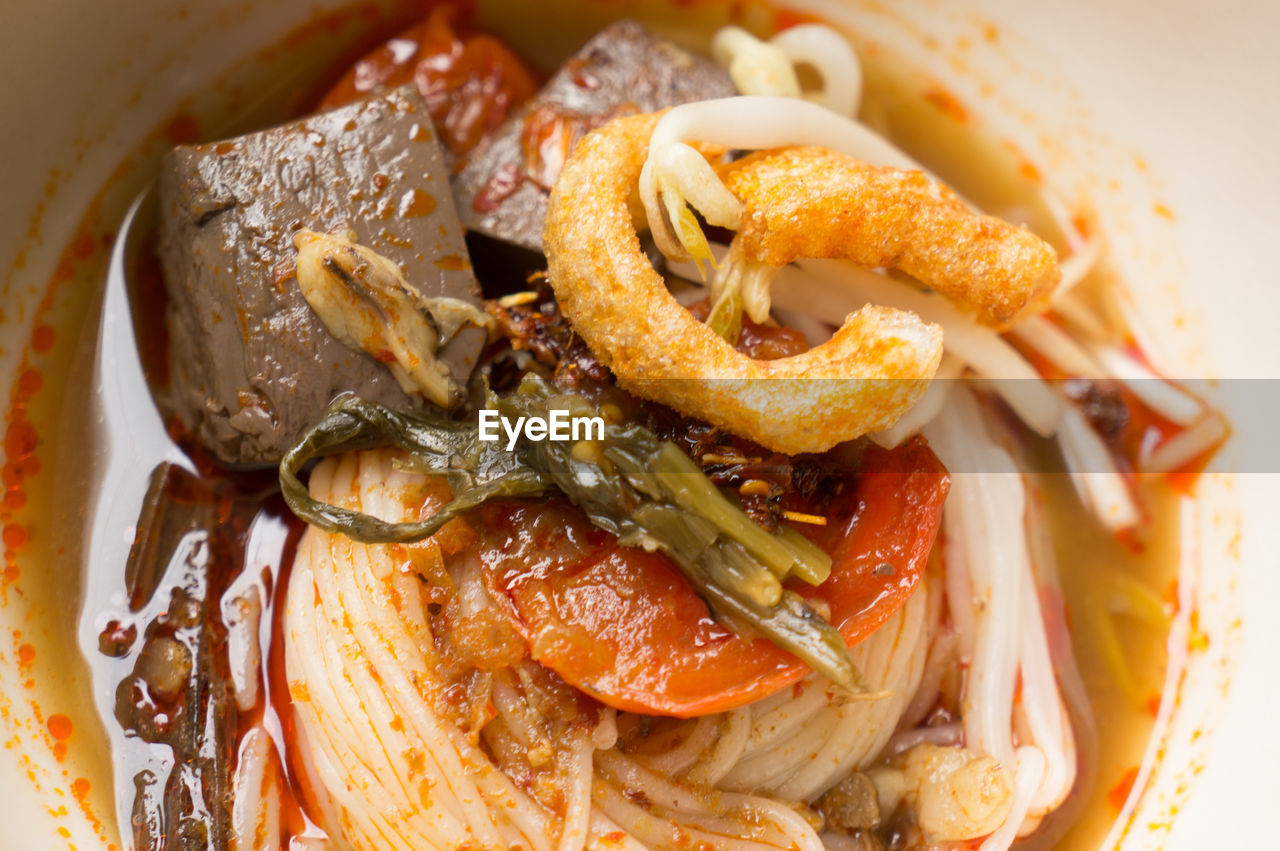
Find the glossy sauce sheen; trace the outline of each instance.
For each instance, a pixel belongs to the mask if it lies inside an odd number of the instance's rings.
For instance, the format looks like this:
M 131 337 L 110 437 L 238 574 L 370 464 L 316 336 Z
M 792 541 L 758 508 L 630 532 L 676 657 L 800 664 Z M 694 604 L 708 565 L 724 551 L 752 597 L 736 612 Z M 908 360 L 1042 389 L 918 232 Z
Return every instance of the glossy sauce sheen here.
M 435 8 L 425 21 L 410 28 L 364 57 L 324 96 L 319 109 L 328 110 L 362 98 L 371 93 L 414 82 L 420 90 L 448 152 L 455 157 L 466 156 L 486 134 L 496 131 L 510 113 L 533 95 L 537 83 L 518 57 L 500 41 L 484 34 L 458 35 L 462 29 L 454 22 L 459 16 L 455 7 L 445 5 Z
M 746 640 L 711 618 L 705 603 L 665 555 L 619 546 L 612 535 L 597 529 L 579 512 L 564 504 L 500 503 L 480 509 L 477 525 L 484 540 L 479 554 L 494 598 L 508 601 L 515 624 L 531 645 L 531 656 L 589 694 L 622 710 L 689 717 L 726 710 L 758 700 L 798 681 L 809 669 L 766 639 Z M 945 470 L 922 441 L 914 441 L 897 450 L 868 449 L 856 480 L 833 502 L 831 523 L 825 528 L 800 528 L 833 557 L 832 574 L 816 588 L 792 581 L 792 589 L 829 607 L 831 621 L 851 645 L 866 637 L 904 603 L 917 584 L 935 539 L 948 486 Z

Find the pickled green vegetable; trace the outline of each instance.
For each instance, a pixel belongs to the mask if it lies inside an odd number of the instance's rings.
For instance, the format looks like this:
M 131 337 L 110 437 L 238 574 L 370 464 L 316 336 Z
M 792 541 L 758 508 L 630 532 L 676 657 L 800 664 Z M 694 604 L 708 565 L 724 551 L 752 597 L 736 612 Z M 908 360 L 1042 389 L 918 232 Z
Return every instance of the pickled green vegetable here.
M 477 425 L 457 422 L 435 413 L 393 411 L 351 395 L 334 401 L 322 419 L 302 436 L 281 461 L 280 482 L 286 501 L 298 516 L 314 526 L 367 543 L 409 542 L 429 537 L 448 521 L 494 498 L 561 492 L 600 527 L 614 534 L 622 545 L 664 552 L 682 571 L 713 611 L 738 628 L 750 627 L 850 691 L 865 691 L 839 632 L 782 582 L 791 574 L 813 584 L 827 578 L 831 558 L 794 530 L 765 531 L 713 484 L 687 454 L 638 425 L 606 425 L 602 441 L 521 441 L 509 452 L 504 441 L 481 441 Z M 422 473 L 446 477 L 455 498 L 426 521 L 392 523 L 313 499 L 296 475 L 308 461 L 333 452 L 392 445 L 409 453 L 408 467 Z M 581 397 L 561 394 L 541 379 L 527 378 L 516 391 L 502 398 L 489 393 L 487 404 L 509 420 L 525 417 L 547 418 L 551 410 L 568 410 L 571 416 L 597 416 L 595 409 Z

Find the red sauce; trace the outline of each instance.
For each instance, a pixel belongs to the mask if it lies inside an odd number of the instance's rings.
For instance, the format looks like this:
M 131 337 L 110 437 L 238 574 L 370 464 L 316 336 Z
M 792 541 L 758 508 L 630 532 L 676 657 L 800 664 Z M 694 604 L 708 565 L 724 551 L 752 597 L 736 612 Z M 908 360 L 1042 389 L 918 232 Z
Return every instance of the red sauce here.
M 1139 768 L 1135 766 L 1127 770 L 1113 787 L 1107 792 L 1107 801 L 1117 810 L 1122 809 L 1127 801 L 1137 778 Z
M 967 112 L 963 105 L 949 92 L 941 88 L 935 88 L 925 92 L 924 99 L 957 123 L 962 124 L 967 121 Z
M 1121 382 L 1116 387 L 1128 412 L 1126 424 L 1110 443 L 1113 453 L 1118 459 L 1122 470 L 1130 472 L 1138 467 L 1137 461 L 1143 454 L 1185 431 L 1187 427 L 1174 423 L 1150 408 Z M 1166 481 L 1176 490 L 1182 493 L 1190 493 L 1198 478 L 1221 445 L 1219 442 L 1166 476 Z M 1061 381 L 1072 378 L 1035 350 L 1014 337 L 1005 336 L 1006 341 L 1011 344 L 1028 360 L 1039 375 L 1050 381 Z M 1130 342 L 1126 352 L 1130 357 L 1155 371 L 1137 344 Z
M 536 81 L 526 66 L 512 50 L 491 35 L 465 32 L 463 12 L 455 5 L 442 5 L 435 8 L 426 19 L 383 44 L 357 62 L 321 100 L 320 110 L 330 109 L 361 98 L 374 91 L 414 82 L 423 96 L 445 146 L 453 155 L 465 155 L 487 134 L 496 130 L 512 111 L 529 99 L 536 89 Z
M 552 189 L 564 164 L 577 144 L 587 133 L 615 118 L 636 113 L 635 105 L 624 103 L 607 113 L 600 115 L 587 115 L 562 109 L 551 105 L 542 105 L 524 117 L 521 138 L 525 176 L 548 192 Z
M 516 165 L 509 163 L 498 170 L 478 194 L 472 204 L 473 211 L 481 213 L 487 213 L 495 210 L 520 187 L 523 181 L 523 175 L 521 171 Z
M 168 299 L 156 250 L 157 234 L 153 232 L 146 235 L 138 255 L 133 277 L 137 297 L 131 301 L 137 327 L 147 329 L 146 333 L 137 334 L 137 344 L 144 373 L 152 386 L 162 389 L 168 388 L 170 382 L 169 341 L 168 327 L 165 317 Z
M 706 603 L 665 554 L 623 546 L 569 504 L 554 499 L 548 502 L 491 501 L 474 512 L 480 541 L 475 548 L 491 594 L 529 644 L 531 657 L 588 695 L 623 710 L 686 717 L 739 707 L 793 684 L 809 670 L 796 658 L 763 638 L 747 639 L 710 617 Z M 944 469 L 922 441 L 913 441 L 893 451 L 870 449 L 862 456 L 862 468 L 831 507 L 831 525 L 796 529 L 833 557 L 831 576 L 815 587 L 793 581 L 792 590 L 829 608 L 833 624 L 852 645 L 879 626 L 907 599 L 916 586 L 934 542 L 949 481 Z
M 51 350 L 56 340 L 56 333 L 52 327 L 43 324 L 37 326 L 34 330 L 31 346 L 34 351 L 40 353 L 46 353 Z
M 823 23 L 822 19 L 812 15 L 787 9 L 777 9 L 773 15 L 773 27 L 775 32 L 779 32 L 801 24 L 814 23 Z
M 271 598 L 261 617 L 271 619 L 269 644 L 261 649 L 265 663 L 263 689 L 263 697 L 259 702 L 261 717 L 269 725 L 278 724 L 285 742 L 297 741 L 292 703 L 284 662 L 284 629 L 282 613 L 286 602 L 287 587 L 297 545 L 305 526 L 283 507 L 276 507 L 276 516 L 285 523 L 288 531 L 283 538 L 272 543 L 272 549 L 279 545 L 280 562 L 270 588 Z M 324 836 L 307 813 L 312 797 L 303 767 L 291 758 L 294 754 L 287 750 L 285 754 L 277 754 L 286 781 L 283 786 L 281 819 L 285 837 Z M 289 843 L 285 838 L 282 848 Z
M 738 338 L 734 344 L 735 349 L 748 357 L 759 360 L 773 360 L 801 354 L 809 350 L 809 345 L 803 333 L 793 328 L 767 323 L 756 323 L 744 314 L 742 318 L 742 327 Z M 690 314 L 700 322 L 705 322 L 709 311 L 709 299 L 703 299 L 689 306 Z
M 1123 391 L 1130 410 L 1129 424 L 1122 436 L 1122 444 L 1126 457 L 1133 459 L 1140 457 L 1144 447 L 1154 448 L 1185 431 L 1187 427 L 1170 421 L 1144 404 L 1125 387 Z M 1184 494 L 1190 494 L 1197 480 L 1221 445 L 1220 441 L 1166 476 L 1166 481 L 1177 491 Z M 1149 361 L 1136 345 L 1131 344 L 1127 353 L 1133 358 L 1151 369 Z
M 11 523 L 4 526 L 2 536 L 5 547 L 12 550 L 20 549 L 28 540 L 26 531 L 24 527 L 15 523 Z
M 70 738 L 73 731 L 73 725 L 70 719 L 66 715 L 60 714 L 53 714 L 47 721 L 47 726 L 50 733 L 56 740 L 62 741 Z
M 174 117 L 165 128 L 165 135 L 167 139 L 176 145 L 194 143 L 199 137 L 199 128 L 198 123 L 194 117 L 185 114 L 181 114 Z

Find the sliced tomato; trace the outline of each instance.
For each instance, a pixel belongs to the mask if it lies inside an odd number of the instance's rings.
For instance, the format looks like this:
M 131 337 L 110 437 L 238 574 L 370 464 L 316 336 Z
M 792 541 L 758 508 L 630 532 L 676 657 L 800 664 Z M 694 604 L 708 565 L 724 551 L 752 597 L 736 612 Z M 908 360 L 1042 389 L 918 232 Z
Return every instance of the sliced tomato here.
M 794 656 L 762 638 L 743 639 L 713 619 L 702 599 L 666 556 L 621 546 L 568 503 L 500 502 L 482 508 L 480 556 L 489 588 L 530 645 L 532 657 L 578 688 L 609 705 L 628 711 L 687 717 L 723 711 L 755 701 L 795 683 L 810 670 Z M 793 590 L 829 605 L 832 620 L 851 646 L 869 635 L 906 601 L 918 583 L 937 533 L 949 481 L 945 469 L 924 442 L 917 439 L 896 450 L 868 449 L 860 472 L 834 507 L 830 526 L 803 529 L 834 558 L 829 579 L 815 587 L 793 582 Z

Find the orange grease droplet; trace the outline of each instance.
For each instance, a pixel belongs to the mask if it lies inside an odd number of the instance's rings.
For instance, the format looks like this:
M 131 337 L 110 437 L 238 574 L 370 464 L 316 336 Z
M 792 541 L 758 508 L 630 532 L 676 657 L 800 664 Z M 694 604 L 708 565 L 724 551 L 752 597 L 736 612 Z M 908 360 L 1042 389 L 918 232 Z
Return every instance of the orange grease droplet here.
M 97 243 L 91 234 L 87 233 L 81 233 L 71 245 L 71 253 L 77 259 L 83 260 L 92 256 L 97 247 Z
M 954 121 L 961 124 L 965 123 L 967 119 L 967 112 L 963 105 L 949 92 L 940 88 L 935 88 L 925 93 L 924 97 L 926 101 L 937 108 Z
M 464 258 L 455 254 L 450 254 L 440 257 L 434 261 L 434 265 L 443 270 L 450 271 L 459 271 L 467 269 L 469 265 L 468 261 Z
M 38 443 L 38 437 L 34 428 L 27 422 L 18 420 L 11 423 L 6 432 L 4 444 L 7 455 L 11 460 L 20 460 L 33 454 Z
M 72 735 L 73 727 L 71 720 L 66 716 L 62 714 L 55 714 L 50 716 L 47 722 L 47 726 L 51 735 L 57 740 L 66 740 Z
M 4 527 L 2 537 L 5 546 L 10 549 L 17 550 L 23 547 L 28 542 L 28 535 L 26 529 L 22 526 L 18 524 L 9 524 Z
M 1107 800 L 1117 811 L 1123 808 L 1131 792 L 1138 775 L 1138 767 L 1133 767 L 1124 772 L 1120 779 L 1107 793 Z
M 56 332 L 51 326 L 40 324 L 34 330 L 31 345 L 34 350 L 39 353 L 43 353 L 49 351 L 53 346 L 56 339 Z
M 401 218 L 407 218 L 428 216 L 437 208 L 437 202 L 431 195 L 416 188 L 411 188 L 401 198 L 398 211 Z

